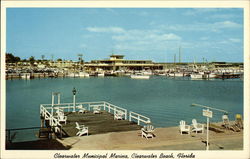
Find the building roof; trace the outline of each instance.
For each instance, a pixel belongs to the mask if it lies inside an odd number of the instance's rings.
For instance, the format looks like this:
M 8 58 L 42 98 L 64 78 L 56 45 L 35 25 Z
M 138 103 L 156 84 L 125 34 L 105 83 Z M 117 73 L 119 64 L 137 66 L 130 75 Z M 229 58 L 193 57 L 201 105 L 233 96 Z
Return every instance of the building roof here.
M 110 55 L 110 57 L 124 57 L 124 55 L 117 55 L 114 54 Z

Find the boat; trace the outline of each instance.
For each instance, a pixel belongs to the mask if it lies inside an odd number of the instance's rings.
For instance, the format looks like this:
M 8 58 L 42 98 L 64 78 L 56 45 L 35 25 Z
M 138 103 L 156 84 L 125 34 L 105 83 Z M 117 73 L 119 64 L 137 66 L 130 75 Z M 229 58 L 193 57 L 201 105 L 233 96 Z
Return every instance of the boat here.
M 100 77 L 104 77 L 105 75 L 103 71 L 102 73 L 98 73 L 97 76 Z
M 131 75 L 131 78 L 134 79 L 149 79 L 151 77 L 149 75 L 135 74 L 136 75 Z
M 203 79 L 203 75 L 201 74 L 192 74 L 190 75 L 191 79 Z
M 89 77 L 89 74 L 85 72 L 79 72 L 79 77 Z
M 171 77 L 183 77 L 184 75 L 184 73 L 178 72 L 174 73 L 169 73 L 168 75 Z
M 30 73 L 23 73 L 21 76 L 22 79 L 30 79 L 31 77 Z

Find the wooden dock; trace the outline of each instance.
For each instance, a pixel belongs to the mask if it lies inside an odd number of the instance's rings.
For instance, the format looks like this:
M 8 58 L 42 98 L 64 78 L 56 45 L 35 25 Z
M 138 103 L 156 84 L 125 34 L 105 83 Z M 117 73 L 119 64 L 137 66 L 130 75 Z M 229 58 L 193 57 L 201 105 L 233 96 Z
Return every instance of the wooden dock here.
M 63 137 L 70 137 L 75 136 L 78 131 L 75 127 L 76 127 L 76 123 L 74 122 L 78 122 L 81 125 L 85 125 L 89 130 L 89 135 L 102 134 L 110 132 L 115 132 L 128 131 L 137 130 L 141 129 L 141 126 L 134 122 L 126 120 L 114 120 L 114 118 L 113 114 L 103 111 L 102 110 L 100 114 L 95 114 L 89 111 L 85 113 L 84 114 L 75 112 L 64 113 L 67 115 L 67 122 L 66 124 L 62 123 L 61 126 L 62 124 Z
M 62 138 L 76 136 L 79 131 L 76 127 L 76 122 L 80 125 L 84 125 L 88 130 L 88 135 L 102 134 L 112 132 L 130 131 L 135 130 L 140 130 L 143 126 L 151 123 L 150 118 L 134 112 L 128 110 L 104 101 L 97 102 L 93 102 L 69 103 L 60 103 L 60 93 L 55 91 L 52 95 L 52 104 L 41 104 L 40 106 L 41 124 L 41 128 L 45 127 L 50 129 L 54 133 L 48 135 L 52 137 L 55 133 L 57 137 Z M 54 96 L 58 96 L 58 104 L 54 104 Z M 64 119 L 59 119 L 58 112 Z M 95 113 L 96 108 L 98 108 L 98 113 Z

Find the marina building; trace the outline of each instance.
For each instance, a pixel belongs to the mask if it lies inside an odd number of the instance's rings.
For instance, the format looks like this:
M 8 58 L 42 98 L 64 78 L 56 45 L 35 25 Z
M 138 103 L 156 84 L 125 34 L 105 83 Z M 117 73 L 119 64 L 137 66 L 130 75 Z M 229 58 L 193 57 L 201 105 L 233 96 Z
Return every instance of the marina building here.
M 88 70 L 94 71 L 103 70 L 111 70 L 115 71 L 120 70 L 144 70 L 151 69 L 149 70 L 159 69 L 163 69 L 164 65 L 159 63 L 155 63 L 150 60 L 128 60 L 124 59 L 124 55 L 116 55 L 112 54 L 114 55 L 110 55 L 110 58 L 105 60 L 92 60 L 91 62 L 83 64 L 87 71 Z

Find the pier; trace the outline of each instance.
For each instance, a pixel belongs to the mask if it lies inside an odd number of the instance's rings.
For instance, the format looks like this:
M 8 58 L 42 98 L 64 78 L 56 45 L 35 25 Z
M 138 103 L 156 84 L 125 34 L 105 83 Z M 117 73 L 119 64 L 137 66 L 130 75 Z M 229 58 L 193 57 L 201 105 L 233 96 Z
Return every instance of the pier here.
M 102 134 L 112 132 L 120 132 L 125 131 L 140 130 L 143 126 L 151 123 L 150 118 L 142 115 L 128 110 L 123 108 L 104 101 L 96 102 L 60 103 L 60 93 L 56 92 L 58 93 L 53 93 L 52 98 L 52 104 L 41 104 L 40 106 L 41 128 L 49 128 L 52 134 L 47 136 L 53 136 L 55 135 L 60 138 L 63 138 L 76 136 L 79 130 L 76 127 L 76 121 L 79 125 L 83 125 L 88 128 L 88 135 Z M 63 112 L 65 120 L 61 121 L 57 115 L 59 111 Z M 58 99 L 58 103 L 54 105 L 54 96 L 57 95 Z M 117 116 L 119 113 L 120 117 L 118 119 Z M 95 111 L 98 107 L 98 112 Z

